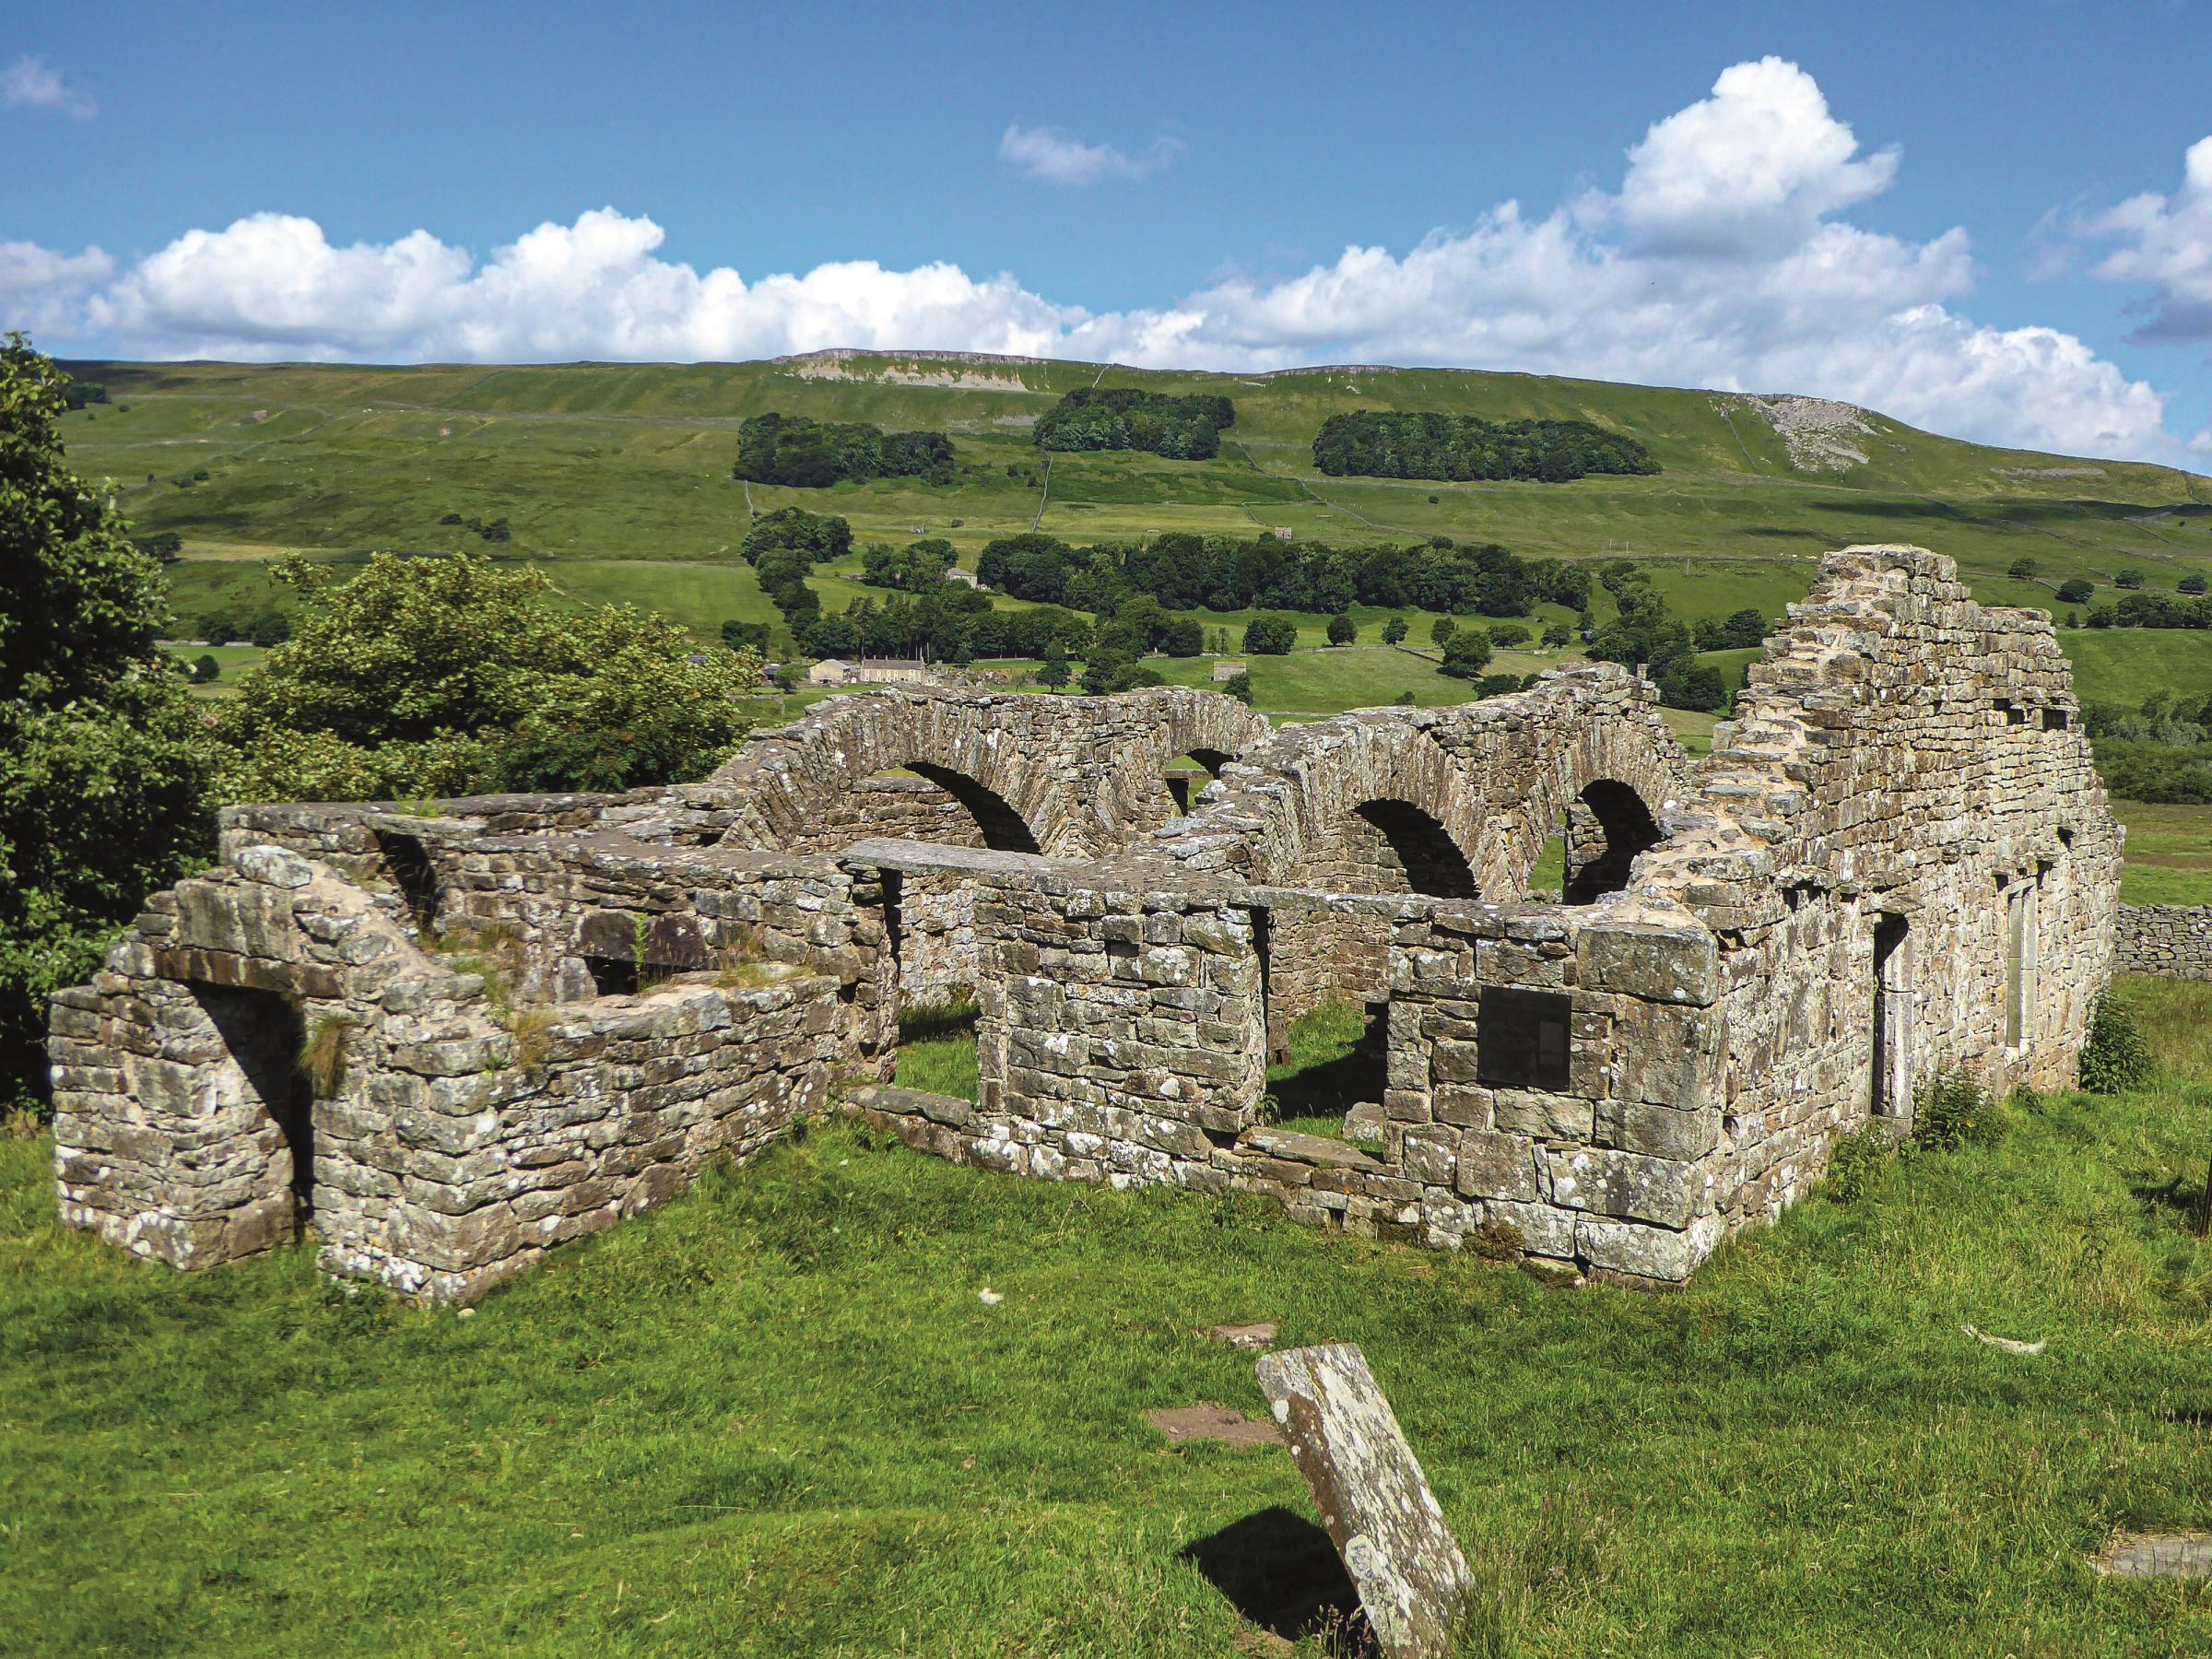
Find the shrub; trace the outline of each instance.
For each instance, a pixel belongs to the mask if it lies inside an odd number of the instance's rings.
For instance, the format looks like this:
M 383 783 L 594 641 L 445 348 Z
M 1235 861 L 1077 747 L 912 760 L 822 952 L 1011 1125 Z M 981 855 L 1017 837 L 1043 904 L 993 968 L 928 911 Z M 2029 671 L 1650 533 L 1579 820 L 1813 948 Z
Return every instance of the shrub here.
M 217 659 L 210 654 L 202 654 L 194 661 L 191 673 L 194 683 L 206 684 L 216 682 L 219 677 L 220 666 Z
M 2080 1058 L 2080 1087 L 2095 1093 L 2113 1093 L 2143 1087 L 2150 1079 L 2155 1063 L 2148 1045 L 2128 1007 L 2108 991 L 2100 994 L 2094 1006 L 2088 1036 Z
M 1408 625 L 1403 617 L 1393 617 L 1385 622 L 1382 635 L 1384 643 L 1394 645 L 1407 638 Z
M 201 638 L 207 645 L 219 646 L 240 637 L 238 628 L 226 612 L 209 612 L 202 615 L 197 621 Z
M 2075 606 L 2086 604 L 2094 594 L 2094 583 L 2079 578 L 2065 582 L 2057 590 L 2056 596 L 2061 603 Z
M 2017 579 L 2032 579 L 2038 572 L 2039 567 L 2037 561 L 2031 558 L 2022 557 L 2014 560 L 2008 567 L 2007 574 Z
M 1248 624 L 1243 636 L 1243 649 L 1252 654 L 1288 655 L 1296 644 L 1298 626 L 1289 618 L 1277 616 L 1263 616 L 1254 618 Z
M 1250 707 L 1253 701 L 1253 689 L 1249 671 L 1240 671 L 1223 685 L 1223 692 Z
M 1356 626 L 1347 614 L 1339 613 L 1331 618 L 1327 625 L 1327 640 L 1332 646 L 1339 646 L 1352 643 L 1357 636 Z
M 1441 672 L 1448 676 L 1471 679 L 1479 677 L 1489 663 L 1492 653 L 1491 641 L 1488 633 L 1479 629 L 1453 633 L 1442 644 Z
M 1947 1072 L 1922 1085 L 1914 1096 L 1914 1122 L 1911 1138 L 1916 1148 L 1931 1151 L 1950 1151 L 1970 1144 L 1992 1144 L 2002 1136 L 2006 1125 L 2000 1107 L 1975 1078 L 1962 1072 Z
M 2207 578 L 2202 574 L 2193 573 L 2182 578 L 2178 584 L 2178 591 L 2183 594 L 2194 595 L 2206 594 L 2207 590 Z
M 1841 1135 L 1831 1144 L 1830 1163 L 1824 1190 L 1834 1202 L 1849 1206 L 1873 1193 L 1898 1151 L 1896 1136 L 1885 1124 L 1872 1121 Z
M 1531 637 L 1531 630 L 1522 624 L 1512 622 L 1492 624 L 1488 630 L 1494 645 L 1500 648 L 1512 648 L 1524 644 Z

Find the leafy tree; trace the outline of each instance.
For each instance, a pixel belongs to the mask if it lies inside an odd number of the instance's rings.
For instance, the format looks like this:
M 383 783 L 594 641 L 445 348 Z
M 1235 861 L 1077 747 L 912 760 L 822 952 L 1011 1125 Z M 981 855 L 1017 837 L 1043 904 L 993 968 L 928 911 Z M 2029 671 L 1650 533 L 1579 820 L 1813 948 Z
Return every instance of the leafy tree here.
M 192 677 L 194 683 L 205 684 L 214 683 L 219 678 L 220 664 L 212 654 L 203 654 L 195 658 L 192 665 Z
M 1331 645 L 1339 646 L 1352 643 L 1357 636 L 1357 628 L 1347 614 L 1340 612 L 1331 618 L 1327 626 L 1327 638 Z
M 1458 630 L 1458 625 L 1455 619 L 1449 616 L 1440 617 L 1430 627 L 1430 639 L 1440 649 L 1448 648 Z
M 2066 581 L 2057 589 L 2056 597 L 2061 603 L 2078 606 L 2088 603 L 2095 593 L 2094 584 L 2088 580 L 2077 578 Z
M 2206 594 L 2207 590 L 2207 578 L 2202 574 L 2192 573 L 2183 577 L 2177 585 L 2180 593 L 2192 595 L 2198 595 Z
M 134 538 L 134 545 L 161 564 L 174 563 L 180 557 L 182 544 L 181 535 L 175 532 L 161 532 Z
M 134 547 L 112 505 L 67 468 L 58 429 L 67 406 L 65 376 L 18 333 L 0 342 L 0 1092 L 36 1101 L 45 1091 L 43 1039 L 48 995 L 90 976 L 118 927 L 135 913 L 147 894 L 184 876 L 214 844 L 206 801 L 208 758 L 200 717 L 154 640 L 168 610 L 156 559 Z
M 1493 653 L 1491 640 L 1488 633 L 1477 628 L 1453 633 L 1443 644 L 1441 671 L 1448 676 L 1471 679 L 1480 676 L 1490 661 Z
M 1287 655 L 1295 648 L 1298 631 L 1296 622 L 1289 618 L 1277 616 L 1261 616 L 1249 622 L 1243 635 L 1243 648 L 1248 653 L 1265 655 Z
M 1159 648 L 1170 657 L 1187 658 L 1198 656 L 1203 651 L 1203 629 L 1195 619 L 1179 618 L 1170 622 L 1159 642 Z
M 1253 703 L 1254 696 L 1252 679 L 1249 671 L 1240 671 L 1223 684 L 1223 692 L 1250 707 Z
M 1682 658 L 1674 670 L 1659 681 L 1660 702 L 1665 706 L 1699 712 L 1714 712 L 1724 706 L 1727 696 L 1725 685 L 1718 668 Z
M 2134 590 L 2142 588 L 2145 580 L 2141 571 L 2131 569 L 2124 569 L 2115 573 L 2113 580 L 2114 585 L 2124 590 Z
M 1394 616 L 1385 622 L 1382 634 L 1382 641 L 1387 644 L 1395 645 L 1406 639 L 1409 630 L 1407 621 L 1402 617 Z
M 1542 636 L 1542 643 L 1548 648 L 1560 648 L 1568 645 L 1574 640 L 1574 629 L 1571 625 L 1561 622 L 1555 622 L 1546 627 Z
M 1037 677 L 1040 684 L 1055 689 L 1065 686 L 1071 678 L 1071 672 L 1065 650 L 1055 641 L 1047 645 L 1043 653 Z
M 733 651 L 749 651 L 761 657 L 765 657 L 770 645 L 772 631 L 769 624 L 727 620 L 721 625 L 720 637 L 724 646 Z
M 379 554 L 355 581 L 340 586 L 332 569 L 295 559 L 279 563 L 275 575 L 300 595 L 304 612 L 295 638 L 276 649 L 219 716 L 223 794 L 232 800 L 394 798 L 508 790 L 615 790 L 699 778 L 736 747 L 748 724 L 740 700 L 758 688 L 759 659 L 752 652 L 702 653 L 673 620 L 621 606 L 579 615 L 563 609 L 544 573 L 465 557 L 411 560 Z
M 1507 622 L 1491 625 L 1488 629 L 1492 644 L 1499 648 L 1509 649 L 1527 643 L 1531 637 L 1531 630 L 1522 624 Z
M 770 549 L 782 548 L 796 549 L 806 562 L 820 562 L 843 557 L 852 550 L 852 535 L 849 522 L 842 517 L 815 514 L 798 507 L 782 508 L 761 515 L 743 540 L 741 552 L 748 563 L 759 566 Z
M 197 623 L 200 637 L 207 645 L 219 646 L 228 643 L 240 637 L 239 629 L 228 615 L 222 612 L 209 612 L 202 615 Z
M 291 621 L 280 611 L 271 608 L 251 619 L 243 629 L 247 641 L 265 649 L 282 643 L 291 636 Z
M 2007 574 L 2017 579 L 2031 579 L 2038 574 L 2040 567 L 2033 558 L 2022 557 L 2013 560 L 2007 569 Z
M 1514 693 L 1524 688 L 1523 677 L 1507 673 L 1482 676 L 1476 683 L 1474 689 L 1477 700 L 1486 700 L 1496 696 Z

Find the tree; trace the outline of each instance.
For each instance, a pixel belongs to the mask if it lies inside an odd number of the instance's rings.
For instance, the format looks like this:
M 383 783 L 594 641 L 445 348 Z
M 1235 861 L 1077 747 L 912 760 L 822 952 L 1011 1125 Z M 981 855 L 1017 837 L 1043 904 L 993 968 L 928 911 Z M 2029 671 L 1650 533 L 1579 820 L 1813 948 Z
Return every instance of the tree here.
M 1490 637 L 1481 629 L 1472 629 L 1453 634 L 1444 645 L 1441 670 L 1446 675 L 1463 678 L 1477 678 L 1488 665 L 1493 653 Z
M 1243 637 L 1243 649 L 1249 653 L 1265 655 L 1287 655 L 1296 646 L 1297 624 L 1287 617 L 1263 616 L 1254 618 L 1247 625 Z
M 2192 595 L 2204 594 L 2207 590 L 2207 579 L 2204 574 L 2192 573 L 2183 577 L 2178 583 L 2178 591 L 2183 594 Z
M 148 892 L 175 882 L 214 846 L 206 802 L 208 759 L 200 716 L 154 640 L 168 613 L 157 560 L 133 546 L 114 509 L 67 468 L 58 429 L 66 406 L 66 376 L 18 333 L 0 342 L 0 1095 L 37 1101 L 45 1093 L 44 1029 L 49 994 L 90 977 L 118 928 L 134 915 Z
M 1458 622 L 1452 617 L 1447 615 L 1440 618 L 1431 625 L 1430 639 L 1441 649 L 1448 647 L 1458 629 Z
M 2077 606 L 2088 603 L 2095 592 L 2093 583 L 2087 580 L 2077 578 L 2065 582 L 2057 589 L 2056 597 L 2061 603 Z
M 1382 634 L 1382 642 L 1395 646 L 1405 640 L 1409 632 L 1408 624 L 1403 617 L 1394 616 L 1385 622 Z
M 1161 650 L 1170 657 L 1189 658 L 1201 654 L 1203 648 L 1203 628 L 1194 618 L 1176 618 L 1168 624 L 1159 641 Z
M 1039 683 L 1054 689 L 1064 687 L 1069 682 L 1071 673 L 1065 650 L 1055 641 L 1046 645 L 1037 676 Z
M 202 615 L 197 621 L 199 636 L 204 642 L 212 646 L 220 646 L 240 637 L 238 629 L 226 612 L 209 612 Z
M 742 700 L 758 690 L 759 658 L 750 651 L 700 653 L 686 630 L 669 618 L 623 606 L 572 613 L 543 573 L 466 557 L 411 559 L 378 554 L 359 577 L 342 586 L 331 567 L 288 559 L 274 573 L 301 597 L 300 625 L 221 712 L 222 793 L 230 800 L 410 798 L 496 791 L 618 790 L 702 777 L 735 747 L 750 723 Z
M 2032 558 L 2021 557 L 2011 562 L 2007 569 L 2007 574 L 2017 579 L 2032 579 L 2037 575 L 2040 568 L 2037 561 Z
M 1339 646 L 1352 643 L 1358 635 L 1356 626 L 1348 615 L 1341 612 L 1330 618 L 1327 627 L 1327 637 L 1331 646 Z
M 214 683 L 219 678 L 220 664 L 212 654 L 203 654 L 195 658 L 192 665 L 192 677 L 194 683 L 205 684 Z
M 1224 693 L 1249 706 L 1253 704 L 1254 696 L 1252 679 L 1249 671 L 1241 670 L 1223 685 Z
M 1542 643 L 1547 648 L 1559 648 L 1566 646 L 1571 642 L 1574 637 L 1574 630 L 1571 625 L 1561 622 L 1555 622 L 1546 627 L 1542 636 Z
M 2144 583 L 2144 577 L 2141 571 L 2131 569 L 2124 569 L 2115 573 L 2113 582 L 2115 586 L 2127 590 L 2140 589 Z
M 272 608 L 252 618 L 243 629 L 246 640 L 260 648 L 271 648 L 285 641 L 291 636 L 291 622 L 282 612 Z
M 1519 623 L 1507 622 L 1493 625 L 1487 630 L 1494 646 L 1500 648 L 1512 648 L 1524 644 L 1531 637 L 1530 629 Z
M 748 650 L 765 658 L 772 632 L 768 624 L 726 619 L 721 626 L 720 637 L 724 646 L 733 652 Z

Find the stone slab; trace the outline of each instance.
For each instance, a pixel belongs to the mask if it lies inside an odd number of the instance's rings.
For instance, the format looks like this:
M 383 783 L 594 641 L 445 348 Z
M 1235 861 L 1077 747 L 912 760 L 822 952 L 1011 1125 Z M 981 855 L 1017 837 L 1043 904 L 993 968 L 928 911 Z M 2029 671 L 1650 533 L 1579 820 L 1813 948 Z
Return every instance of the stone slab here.
M 1378 1642 L 1389 1659 L 1439 1659 L 1453 1650 L 1458 1619 L 1472 1584 L 1470 1571 L 1403 1431 L 1357 1345 L 1336 1344 L 1286 1350 L 1257 1360 L 1255 1374 L 1359 1593 Z

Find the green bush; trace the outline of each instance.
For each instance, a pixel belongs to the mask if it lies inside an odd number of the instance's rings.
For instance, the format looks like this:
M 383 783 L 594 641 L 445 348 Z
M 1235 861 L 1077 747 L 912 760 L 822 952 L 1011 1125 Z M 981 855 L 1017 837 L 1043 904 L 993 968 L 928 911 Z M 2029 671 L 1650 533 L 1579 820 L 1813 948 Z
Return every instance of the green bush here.
M 2094 1006 L 2088 1036 L 2080 1058 L 2080 1087 L 2095 1093 L 2115 1093 L 2140 1088 L 2148 1082 L 2155 1064 L 2147 1042 L 2126 1006 L 2107 991 L 2100 995 Z
M 1886 1124 L 1872 1121 L 1838 1137 L 1831 1146 L 1830 1164 L 1824 1190 L 1833 1201 L 1849 1206 L 1872 1194 L 1897 1153 L 1897 1137 Z
M 1912 1144 L 1919 1150 L 1948 1152 L 1968 1145 L 1991 1145 L 2002 1137 L 2006 1125 L 2001 1107 L 1974 1077 L 1962 1072 L 1945 1072 L 1915 1090 Z

